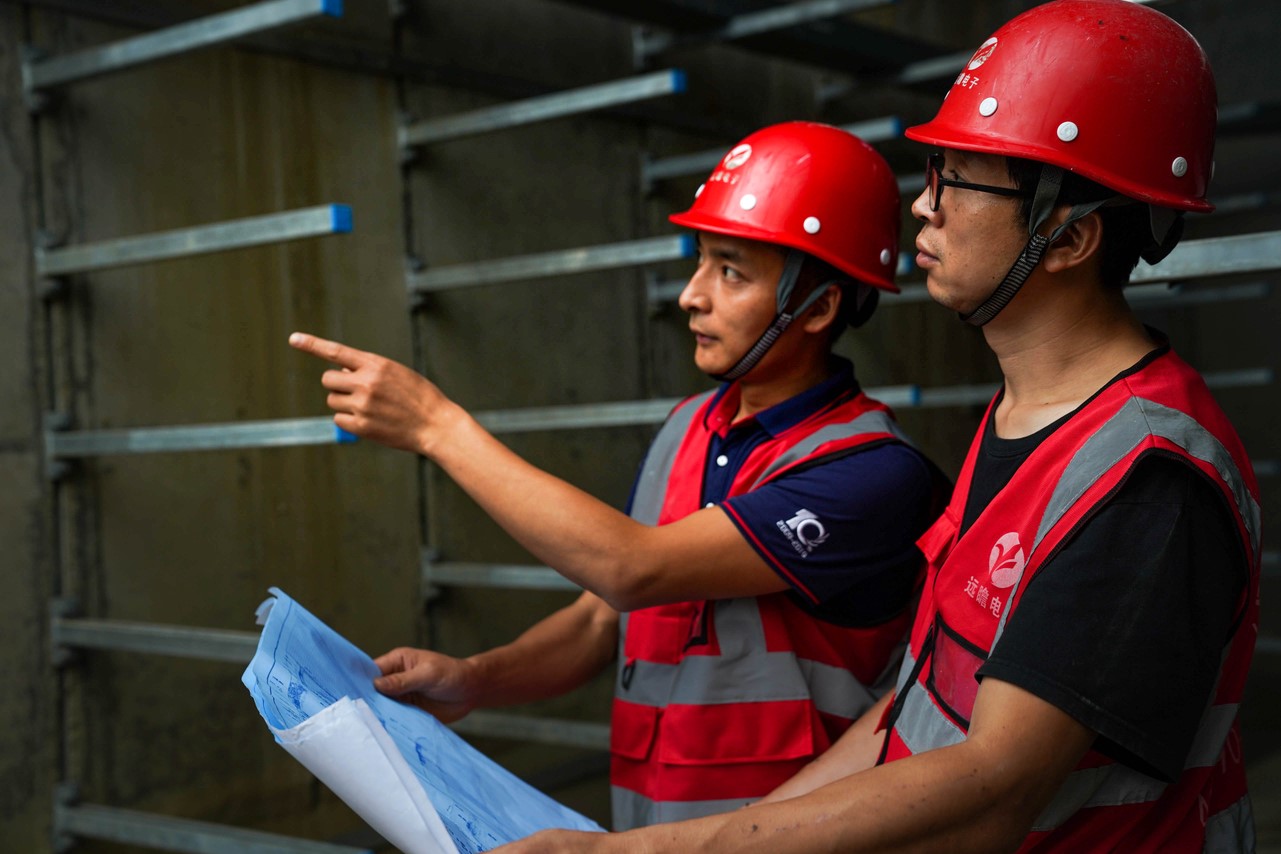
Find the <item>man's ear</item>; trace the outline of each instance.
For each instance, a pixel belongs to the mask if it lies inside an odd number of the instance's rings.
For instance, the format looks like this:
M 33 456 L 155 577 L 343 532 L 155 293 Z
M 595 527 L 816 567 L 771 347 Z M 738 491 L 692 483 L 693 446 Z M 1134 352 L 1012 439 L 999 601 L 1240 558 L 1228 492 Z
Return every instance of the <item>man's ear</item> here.
M 839 316 L 844 295 L 843 290 L 838 283 L 831 283 L 823 287 L 824 291 L 806 311 L 803 328 L 806 332 L 815 333 L 823 331 L 831 327 Z
M 1057 273 L 1082 264 L 1093 258 L 1097 261 L 1102 248 L 1103 228 L 1102 219 L 1098 212 L 1094 211 L 1070 224 L 1056 240 L 1046 250 L 1043 263 L 1048 272 Z M 1061 216 L 1066 218 L 1068 207 L 1060 207 Z

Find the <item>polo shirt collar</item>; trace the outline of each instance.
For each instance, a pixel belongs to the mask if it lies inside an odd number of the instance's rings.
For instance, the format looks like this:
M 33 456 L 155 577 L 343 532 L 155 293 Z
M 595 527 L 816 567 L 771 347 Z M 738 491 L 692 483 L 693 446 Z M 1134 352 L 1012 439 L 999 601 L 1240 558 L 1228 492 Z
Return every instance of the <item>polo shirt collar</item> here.
M 858 393 L 859 389 L 851 360 L 838 356 L 832 356 L 835 369 L 832 375 L 820 383 L 745 420 L 734 427 L 745 427 L 752 424 L 772 436 L 776 436 L 850 393 Z M 703 424 L 707 430 L 723 437 L 728 432 L 740 402 L 741 389 L 739 381 L 720 385 L 705 415 Z

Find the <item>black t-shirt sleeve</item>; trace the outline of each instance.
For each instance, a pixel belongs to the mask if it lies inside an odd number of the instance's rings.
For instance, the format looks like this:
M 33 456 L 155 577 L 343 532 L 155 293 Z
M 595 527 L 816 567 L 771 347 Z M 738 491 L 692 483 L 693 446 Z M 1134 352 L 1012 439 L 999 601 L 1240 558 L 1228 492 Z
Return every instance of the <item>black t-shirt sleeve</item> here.
M 996 647 L 978 673 L 1020 686 L 1063 710 L 1098 734 L 1096 749 L 1151 776 L 1171 781 L 1180 774 L 1199 721 L 1212 695 L 1224 646 L 1238 620 L 1247 569 L 1234 518 L 1219 489 L 1185 461 L 1156 453 L 1140 461 L 1119 491 L 1031 580 Z

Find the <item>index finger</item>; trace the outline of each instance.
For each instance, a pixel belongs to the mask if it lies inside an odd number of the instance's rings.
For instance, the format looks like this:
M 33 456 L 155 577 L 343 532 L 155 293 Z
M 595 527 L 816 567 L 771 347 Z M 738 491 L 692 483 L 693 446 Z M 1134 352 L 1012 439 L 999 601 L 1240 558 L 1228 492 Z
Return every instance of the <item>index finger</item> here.
M 289 336 L 288 343 L 293 347 L 342 367 L 353 369 L 360 367 L 363 363 L 366 352 L 339 343 L 301 332 L 294 332 Z

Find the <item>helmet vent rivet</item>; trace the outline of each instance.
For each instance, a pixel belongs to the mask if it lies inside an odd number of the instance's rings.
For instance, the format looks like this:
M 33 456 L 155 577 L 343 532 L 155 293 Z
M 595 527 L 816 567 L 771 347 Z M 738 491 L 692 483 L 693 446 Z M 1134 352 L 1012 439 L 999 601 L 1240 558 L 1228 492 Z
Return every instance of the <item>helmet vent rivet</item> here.
M 992 97 L 986 97 L 980 104 L 978 109 L 980 114 L 985 117 L 990 117 L 998 110 L 998 102 L 996 98 Z
M 889 248 L 884 248 L 880 254 L 880 260 L 882 265 L 887 266 L 889 265 L 892 259 L 892 254 Z
M 704 184 L 700 184 L 693 195 L 696 199 L 700 197 L 704 190 L 706 185 Z
M 1057 128 L 1057 135 L 1060 140 L 1064 142 L 1072 142 L 1078 137 L 1079 133 L 1078 126 L 1073 122 L 1069 121 L 1065 121 Z
M 757 199 L 755 195 L 751 194 L 747 194 L 740 198 L 739 204 L 742 209 L 748 211 L 754 209 L 757 203 Z
M 1185 176 L 1188 170 L 1188 161 L 1182 156 L 1176 157 L 1171 166 L 1172 174 L 1176 177 L 1181 178 Z
M 816 217 L 810 216 L 805 218 L 803 225 L 805 232 L 809 234 L 817 234 L 821 228 L 821 221 Z

